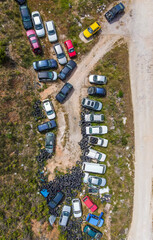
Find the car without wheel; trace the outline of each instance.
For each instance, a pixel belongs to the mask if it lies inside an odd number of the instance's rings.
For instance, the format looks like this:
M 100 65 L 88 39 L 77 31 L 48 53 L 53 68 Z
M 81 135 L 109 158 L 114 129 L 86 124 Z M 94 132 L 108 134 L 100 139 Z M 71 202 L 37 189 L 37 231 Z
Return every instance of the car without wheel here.
M 88 197 L 90 196 L 85 196 L 82 200 L 87 207 L 93 212 L 97 210 L 97 205 L 93 203 L 93 201 Z
M 55 26 L 53 21 L 49 21 L 45 22 L 46 29 L 49 41 L 52 42 L 56 42 L 58 39 L 56 31 Z
M 59 64 L 64 65 L 67 63 L 67 59 L 63 49 L 61 45 L 61 44 L 58 43 L 54 45 L 54 50 L 56 54 Z
M 27 30 L 32 29 L 33 26 L 32 25 L 31 16 L 28 8 L 27 5 L 21 5 L 20 7 L 20 11 L 22 19 L 23 25 L 26 31 Z
M 86 153 L 85 152 L 85 156 L 86 156 L 92 159 L 95 159 L 100 162 L 104 162 L 106 158 L 106 154 L 99 152 L 91 148 L 90 147 Z
M 97 240 L 101 239 L 101 238 L 103 235 L 100 231 L 91 226 L 87 225 L 86 225 L 83 230 L 84 233 L 87 233 L 87 235 L 90 235 L 88 236 L 93 237 L 91 238 Z
M 91 110 L 100 111 L 102 108 L 102 103 L 98 101 L 92 100 L 88 98 L 83 98 L 82 101 L 82 106 L 86 108 Z
M 41 17 L 39 12 L 38 11 L 34 11 L 33 13 L 32 11 L 32 19 L 35 30 L 38 37 L 44 37 L 45 35 L 45 31 Z
M 66 48 L 70 58 L 77 56 L 76 55 L 76 50 L 75 52 L 74 47 L 71 40 L 68 40 L 64 42 L 64 44 Z
M 88 90 L 88 94 L 94 96 L 105 97 L 106 96 L 106 92 L 105 88 L 93 87 L 89 87 Z
M 89 26 L 86 30 L 84 30 L 83 34 L 86 39 L 88 39 L 98 31 L 102 28 L 101 27 L 99 23 L 98 22 L 94 22 L 93 24 Z
M 108 145 L 108 140 L 103 138 L 93 136 L 89 136 L 88 139 L 88 143 L 94 145 L 100 146 L 103 147 L 107 147 Z
M 56 122 L 53 120 L 46 122 L 40 125 L 38 125 L 38 130 L 39 132 L 43 132 L 47 130 L 49 130 L 56 127 Z
M 110 22 L 113 20 L 114 20 L 114 18 L 118 16 L 118 14 L 122 13 L 122 11 L 123 13 L 125 8 L 124 5 L 121 3 L 118 4 L 111 9 L 107 12 L 106 11 L 105 17 L 109 23 Z
M 57 68 L 57 64 L 56 60 L 52 59 L 48 59 L 46 60 L 42 60 L 34 62 L 33 61 L 33 66 L 34 70 L 39 71 L 40 70 L 44 70 L 53 68 Z
M 55 118 L 55 113 L 53 105 L 49 99 L 45 99 L 44 101 L 43 99 L 42 106 L 43 104 L 43 109 L 44 109 L 49 120 L 51 120 Z
M 53 71 L 52 72 L 48 71 L 42 71 L 44 72 L 39 72 L 38 74 L 38 78 L 40 82 L 46 82 L 44 83 L 48 82 L 52 82 L 57 80 L 57 73 Z
M 73 87 L 70 83 L 66 83 L 62 88 L 58 94 L 56 95 L 56 99 L 58 102 L 63 103 L 66 98 L 67 98 L 68 94 L 70 94 L 71 90 L 72 92 Z
M 104 122 L 104 115 L 102 114 L 85 114 L 84 119 L 85 122 Z
M 61 215 L 59 220 L 59 224 L 60 226 L 64 226 L 64 228 L 67 224 L 70 216 L 71 211 L 71 207 L 66 205 L 64 205 L 62 209 Z
M 70 60 L 64 67 L 60 72 L 58 76 L 58 78 L 62 79 L 60 80 L 65 80 L 72 72 L 76 67 L 78 65 L 72 60 Z
M 99 84 L 106 84 L 107 83 L 107 79 L 106 76 L 98 75 L 90 75 L 89 77 L 89 81 L 90 83 Z
M 55 134 L 51 132 L 47 132 L 49 133 L 46 133 L 45 146 L 45 148 L 48 153 L 53 153 L 54 152 L 55 144 Z
M 50 199 L 50 202 L 48 204 L 51 209 L 54 209 L 55 208 L 60 204 L 64 197 L 64 194 L 61 192 L 57 192 L 57 193 L 54 197 L 54 199 L 53 197 L 51 201 Z
M 41 47 L 36 34 L 34 30 L 28 30 L 26 33 L 27 36 L 31 46 L 32 50 L 35 54 L 41 54 L 42 50 L 41 51 Z
M 78 218 L 82 216 L 82 213 L 81 202 L 79 198 L 75 198 L 77 199 L 72 199 L 72 206 L 73 214 L 75 218 Z
M 106 134 L 108 131 L 108 130 L 107 126 L 87 126 L 85 129 L 87 135 L 93 135 L 100 134 L 98 135 L 102 134 Z

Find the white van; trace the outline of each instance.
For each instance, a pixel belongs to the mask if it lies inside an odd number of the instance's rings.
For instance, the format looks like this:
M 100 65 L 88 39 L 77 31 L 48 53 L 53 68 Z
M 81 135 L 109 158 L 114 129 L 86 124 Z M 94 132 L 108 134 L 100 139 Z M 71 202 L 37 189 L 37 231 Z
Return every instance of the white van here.
M 106 172 L 106 165 L 93 163 L 83 162 L 82 169 L 83 171 L 88 172 L 94 173 L 103 174 Z

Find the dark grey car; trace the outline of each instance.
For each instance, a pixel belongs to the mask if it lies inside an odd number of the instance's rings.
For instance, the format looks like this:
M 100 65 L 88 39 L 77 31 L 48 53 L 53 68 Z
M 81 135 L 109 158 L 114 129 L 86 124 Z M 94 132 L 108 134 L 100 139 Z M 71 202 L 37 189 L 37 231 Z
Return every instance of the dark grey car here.
M 57 73 L 53 71 L 52 72 L 48 71 L 42 71 L 44 72 L 39 72 L 38 74 L 38 78 L 40 82 L 49 82 L 57 80 Z
M 53 153 L 54 152 L 55 144 L 55 134 L 51 132 L 47 132 L 49 133 L 46 133 L 45 148 L 48 153 Z

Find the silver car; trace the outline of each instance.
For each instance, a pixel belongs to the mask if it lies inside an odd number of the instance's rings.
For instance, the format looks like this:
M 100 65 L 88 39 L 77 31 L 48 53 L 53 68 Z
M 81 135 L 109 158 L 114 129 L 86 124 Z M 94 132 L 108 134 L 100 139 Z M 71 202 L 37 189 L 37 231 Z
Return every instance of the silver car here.
M 52 42 L 56 42 L 58 39 L 56 31 L 55 26 L 53 21 L 49 21 L 45 22 L 46 29 L 49 41 Z
M 35 30 L 38 37 L 44 37 L 45 35 L 45 31 L 43 23 L 39 12 L 38 11 L 34 11 L 33 13 L 32 11 L 32 19 Z
M 63 65 L 67 63 L 67 59 L 63 49 L 61 45 L 58 43 L 54 45 L 54 49 L 57 56 L 57 57 L 59 64 Z
M 108 140 L 103 138 L 93 136 L 89 136 L 88 139 L 88 143 L 94 145 L 100 146 L 103 147 L 107 147 L 108 145 Z
M 85 114 L 84 119 L 85 122 L 104 122 L 104 114 Z
M 66 205 L 64 205 L 62 209 L 61 216 L 60 217 L 59 224 L 60 226 L 64 226 L 64 228 L 67 224 L 70 216 L 71 211 L 71 207 Z
M 89 99 L 90 98 L 83 98 L 82 101 L 82 103 L 81 103 L 83 107 L 84 107 L 91 110 L 100 111 L 101 110 L 103 105 L 102 104 L 101 102 Z
M 78 218 L 82 216 L 82 213 L 81 202 L 79 198 L 74 199 L 72 200 L 72 204 L 73 214 L 75 218 Z
M 95 176 L 89 176 L 88 178 L 88 182 L 89 184 L 98 186 L 103 187 L 106 185 L 106 179 L 104 178 L 99 177 Z
M 44 101 L 43 99 L 43 109 L 44 109 L 49 120 L 50 120 L 54 119 L 56 115 L 55 114 L 54 108 L 53 105 L 49 99 L 45 99 Z
M 89 81 L 90 83 L 101 84 L 106 84 L 107 83 L 107 79 L 106 76 L 98 75 L 90 75 L 89 77 Z
M 89 135 L 93 135 L 100 134 L 98 135 L 105 134 L 109 131 L 108 130 L 107 126 L 89 126 L 85 127 L 86 134 Z

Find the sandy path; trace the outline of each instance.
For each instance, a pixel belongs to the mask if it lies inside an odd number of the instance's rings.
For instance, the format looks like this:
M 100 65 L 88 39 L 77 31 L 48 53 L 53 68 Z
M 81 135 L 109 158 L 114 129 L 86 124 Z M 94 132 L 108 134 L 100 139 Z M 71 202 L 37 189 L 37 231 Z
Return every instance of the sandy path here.
M 100 59 L 110 50 L 116 41 L 120 38 L 118 35 L 115 35 L 110 38 L 110 36 L 102 36 L 99 41 L 91 51 L 88 55 L 86 55 L 82 62 L 79 63 L 76 70 L 72 76 L 68 81 L 73 85 L 74 89 L 73 93 L 67 101 L 61 106 L 63 113 L 57 112 L 58 122 L 57 145 L 56 152 L 55 156 L 49 161 L 47 167 L 50 172 L 49 181 L 54 177 L 53 171 L 54 172 L 55 167 L 59 167 L 61 171 L 68 167 L 72 167 L 76 161 L 80 159 L 81 152 L 78 143 L 81 139 L 81 130 L 79 126 L 80 116 L 80 109 L 82 96 L 83 97 L 87 95 L 87 86 L 90 85 L 88 81 L 88 75 L 98 61 Z M 54 97 L 63 84 L 60 81 L 59 85 L 53 87 L 52 85 L 40 94 L 41 95 L 41 99 L 45 99 L 50 93 Z M 62 144 L 62 140 L 64 137 L 66 132 L 67 132 L 66 140 L 66 144 L 63 148 Z M 56 101 L 54 105 L 56 110 L 60 107 L 58 106 Z M 64 120 L 64 114 L 68 117 L 67 121 Z
M 131 36 L 129 48 L 130 62 L 130 76 L 131 82 L 132 96 L 134 115 L 135 137 L 135 181 L 134 204 L 133 219 L 129 235 L 128 240 L 149 240 L 153 239 L 152 232 L 152 211 L 151 207 L 152 187 L 152 176 L 153 158 L 152 160 L 153 152 L 153 45 L 152 41 L 153 37 L 153 1 L 151 0 L 144 1 L 140 0 L 135 0 L 132 7 L 133 9 L 133 19 L 131 27 Z

